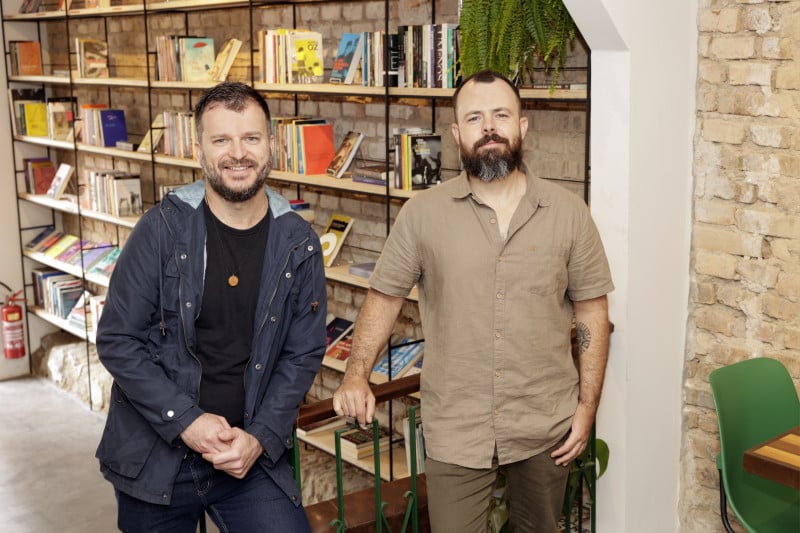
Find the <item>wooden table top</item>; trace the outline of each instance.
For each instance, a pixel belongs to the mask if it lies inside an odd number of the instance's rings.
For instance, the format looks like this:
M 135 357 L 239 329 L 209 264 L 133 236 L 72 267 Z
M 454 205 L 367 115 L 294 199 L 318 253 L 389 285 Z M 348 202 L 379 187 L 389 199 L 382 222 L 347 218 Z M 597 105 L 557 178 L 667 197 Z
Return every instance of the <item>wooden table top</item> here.
M 782 434 L 746 451 L 743 459 L 745 471 L 800 490 L 800 425 Z

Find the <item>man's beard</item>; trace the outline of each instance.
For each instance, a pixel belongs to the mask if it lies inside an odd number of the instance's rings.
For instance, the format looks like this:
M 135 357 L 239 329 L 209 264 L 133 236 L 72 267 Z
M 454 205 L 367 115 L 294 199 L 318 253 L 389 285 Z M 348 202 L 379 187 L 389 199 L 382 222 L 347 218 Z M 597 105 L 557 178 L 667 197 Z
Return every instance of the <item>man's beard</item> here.
M 521 168 L 522 162 L 522 151 L 520 138 L 513 142 L 495 133 L 485 136 L 476 142 L 470 151 L 466 150 L 463 144 L 460 148 L 462 162 L 468 176 L 473 176 L 487 182 L 505 178 L 515 169 Z M 480 152 L 479 148 L 492 141 L 505 144 L 507 148 L 501 151 L 490 149 Z
M 236 190 L 232 189 L 225 184 L 221 174 L 220 168 L 216 168 L 209 164 L 205 157 L 202 157 L 200 163 L 205 175 L 206 180 L 214 191 L 227 201 L 237 203 L 245 202 L 255 196 L 263 187 L 268 177 L 271 170 L 271 161 L 267 160 L 264 165 L 257 173 L 257 179 L 251 186 L 243 190 Z M 250 159 L 243 159 L 239 160 L 226 160 L 220 163 L 220 167 L 242 165 L 248 165 L 252 167 L 256 167 L 257 163 Z

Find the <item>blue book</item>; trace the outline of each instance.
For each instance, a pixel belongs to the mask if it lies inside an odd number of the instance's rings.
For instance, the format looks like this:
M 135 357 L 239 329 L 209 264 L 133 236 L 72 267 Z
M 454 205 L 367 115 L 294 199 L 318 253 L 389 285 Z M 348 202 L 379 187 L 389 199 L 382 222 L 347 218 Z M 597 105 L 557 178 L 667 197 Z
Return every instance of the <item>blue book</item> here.
M 338 47 L 329 81 L 331 83 L 343 83 L 352 84 L 355 72 L 362 53 L 360 41 L 362 35 L 358 33 L 343 33 Z
M 102 140 L 102 145 L 106 147 L 116 147 L 117 141 L 123 141 L 127 142 L 128 138 L 124 111 L 120 109 L 100 109 L 98 112 L 100 117 L 100 121 Z
M 404 338 L 392 342 L 393 346 L 390 351 L 391 355 L 391 379 L 395 379 L 403 376 L 423 355 L 424 341 L 417 342 L 413 339 L 409 338 Z M 390 372 L 389 359 L 388 353 L 373 367 L 373 381 L 380 383 L 388 380 Z

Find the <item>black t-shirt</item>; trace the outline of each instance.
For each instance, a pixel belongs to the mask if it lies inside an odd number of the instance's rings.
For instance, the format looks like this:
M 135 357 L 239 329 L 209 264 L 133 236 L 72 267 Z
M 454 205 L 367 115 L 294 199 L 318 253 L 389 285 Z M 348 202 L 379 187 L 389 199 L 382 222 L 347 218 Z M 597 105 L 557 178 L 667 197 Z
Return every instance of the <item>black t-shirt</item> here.
M 238 230 L 225 225 L 215 217 L 204 202 L 206 225 L 206 240 L 207 260 L 202 309 L 196 321 L 197 355 L 202 366 L 202 375 L 199 394 L 199 405 L 204 411 L 225 417 L 231 426 L 242 427 L 244 410 L 244 371 L 251 354 L 254 321 L 268 232 L 269 213 L 254 227 L 244 230 Z M 232 274 L 238 278 L 237 286 L 230 286 L 229 279 Z

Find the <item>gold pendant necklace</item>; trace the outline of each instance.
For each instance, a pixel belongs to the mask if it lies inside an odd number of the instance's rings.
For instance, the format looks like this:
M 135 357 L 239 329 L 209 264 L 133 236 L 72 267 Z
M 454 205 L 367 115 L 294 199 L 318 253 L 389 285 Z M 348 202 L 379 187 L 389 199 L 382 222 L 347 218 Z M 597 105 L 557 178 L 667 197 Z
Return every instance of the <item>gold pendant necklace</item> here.
M 235 287 L 239 285 L 238 268 L 235 264 L 235 259 L 230 251 L 223 242 L 219 232 L 217 219 L 206 202 L 212 222 L 211 225 L 218 245 L 220 249 L 220 256 L 222 256 L 223 261 L 231 274 L 227 277 L 227 283 L 229 287 Z M 230 268 L 228 260 L 230 258 L 234 263 L 234 268 Z

